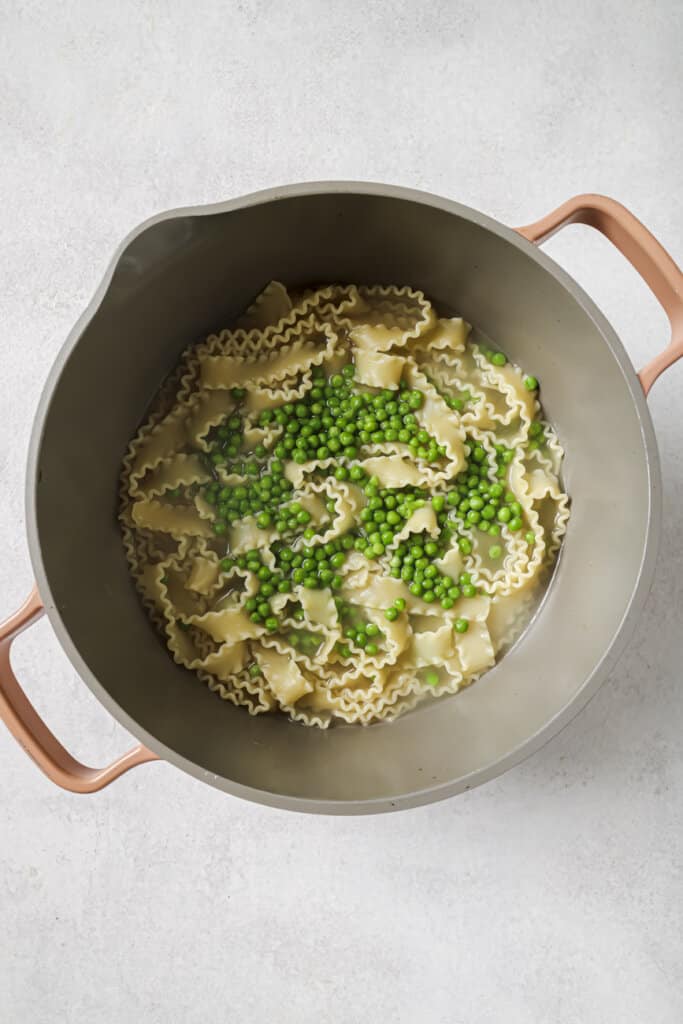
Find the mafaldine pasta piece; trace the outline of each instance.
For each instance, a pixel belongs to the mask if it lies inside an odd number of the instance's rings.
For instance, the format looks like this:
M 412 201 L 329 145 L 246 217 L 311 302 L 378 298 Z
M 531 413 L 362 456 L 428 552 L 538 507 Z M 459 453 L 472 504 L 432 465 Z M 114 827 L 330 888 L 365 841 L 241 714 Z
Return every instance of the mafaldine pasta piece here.
M 256 651 L 256 661 L 262 672 L 271 690 L 281 706 L 290 706 L 296 703 L 304 694 L 309 693 L 314 689 L 313 684 L 307 680 L 297 665 L 290 658 L 271 649 L 262 647 Z
M 397 389 L 401 378 L 405 362 L 402 356 L 389 355 L 369 349 L 358 348 L 355 359 L 357 378 L 360 383 L 368 386 L 380 388 Z
M 530 620 L 564 536 L 571 509 L 560 479 L 563 450 L 539 403 L 539 384 L 457 317 L 441 317 L 421 291 L 405 286 L 330 285 L 290 292 L 281 282 L 267 284 L 236 324 L 187 349 L 127 451 L 122 466 L 120 518 L 124 549 L 142 604 L 178 664 L 195 673 L 217 696 L 252 715 L 279 713 L 302 725 L 324 728 L 335 722 L 363 725 L 394 719 L 424 700 L 455 694 L 493 666 Z

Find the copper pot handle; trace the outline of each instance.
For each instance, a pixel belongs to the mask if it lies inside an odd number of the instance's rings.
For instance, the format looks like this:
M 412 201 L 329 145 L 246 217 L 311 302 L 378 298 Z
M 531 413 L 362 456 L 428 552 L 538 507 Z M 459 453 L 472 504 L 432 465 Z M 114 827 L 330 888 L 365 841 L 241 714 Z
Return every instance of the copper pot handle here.
M 662 246 L 648 230 L 630 211 L 613 199 L 597 194 L 584 194 L 572 198 L 537 222 L 516 229 L 519 234 L 534 243 L 541 243 L 568 224 L 579 223 L 591 226 L 608 238 L 633 266 L 660 302 L 671 324 L 671 338 L 667 347 L 643 367 L 638 376 L 646 396 L 659 375 L 683 355 L 683 274 Z
M 105 768 L 95 769 L 78 762 L 60 743 L 36 712 L 21 688 L 11 667 L 10 656 L 11 645 L 16 636 L 39 618 L 45 610 L 35 586 L 23 606 L 0 625 L 0 716 L 16 739 L 51 781 L 67 790 L 78 793 L 92 793 L 105 787 L 133 767 L 157 759 L 156 755 L 142 745 L 136 746 Z

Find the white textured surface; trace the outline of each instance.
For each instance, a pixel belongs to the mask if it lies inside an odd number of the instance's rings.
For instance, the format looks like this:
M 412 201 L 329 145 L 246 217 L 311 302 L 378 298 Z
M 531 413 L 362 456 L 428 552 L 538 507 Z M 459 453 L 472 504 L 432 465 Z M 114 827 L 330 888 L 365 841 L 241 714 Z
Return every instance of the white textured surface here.
M 0 1021 L 11 1024 L 292 1022 L 385 1021 L 436 1024 L 641 1024 L 677 1024 L 683 1018 L 681 917 L 683 841 L 683 664 L 682 367 L 656 385 L 651 402 L 661 448 L 665 491 L 664 540 L 655 587 L 621 666 L 578 719 L 538 755 L 500 780 L 449 802 L 392 816 L 356 819 L 309 818 L 240 803 L 161 764 L 138 769 L 97 797 L 72 797 L 51 786 L 0 728 Z M 683 10 L 677 0 L 615 2 L 322 2 L 19 2 L 5 0 L 0 19 L 0 190 L 3 197 L 0 304 L 2 610 L 14 609 L 31 584 L 23 518 L 24 465 L 31 421 L 43 380 L 64 337 L 90 297 L 116 244 L 138 221 L 165 207 L 210 202 L 289 180 L 351 177 L 398 182 L 449 195 L 512 224 L 529 222 L 580 190 L 604 191 L 629 204 L 679 260 L 683 255 L 681 54 Z M 129 742 L 78 679 L 43 621 L 16 645 L 15 663 L 28 691 L 61 738 L 85 759 L 103 763 Z M 576 227 L 549 244 L 548 250 L 583 284 L 610 317 L 639 364 L 664 343 L 666 319 L 632 269 L 600 238 Z

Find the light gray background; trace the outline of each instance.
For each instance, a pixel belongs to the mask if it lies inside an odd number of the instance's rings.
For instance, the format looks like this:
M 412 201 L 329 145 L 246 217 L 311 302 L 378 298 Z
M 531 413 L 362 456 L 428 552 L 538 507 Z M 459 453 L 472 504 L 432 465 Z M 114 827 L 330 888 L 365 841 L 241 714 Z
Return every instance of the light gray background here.
M 0 727 L 0 1019 L 4 1024 L 161 1022 L 425 1022 L 429 1024 L 613 1024 L 675 1024 L 683 1018 L 681 908 L 683 587 L 682 365 L 655 386 L 651 403 L 662 454 L 666 523 L 657 579 L 641 622 L 616 672 L 580 717 L 543 751 L 499 781 L 448 802 L 391 816 L 350 819 L 304 817 L 243 804 L 161 764 L 140 768 L 94 798 L 68 795 L 50 785 Z M 34 408 L 50 363 L 99 281 L 114 246 L 140 220 L 167 207 L 219 200 L 282 182 L 329 177 L 383 180 L 439 192 L 515 225 L 537 218 L 577 191 L 603 191 L 630 205 L 679 260 L 683 257 L 681 49 L 683 10 L 679 2 L 392 2 L 65 2 L 4 2 L 0 21 L 0 163 L 2 255 L 0 262 L 0 462 L 1 610 L 14 610 L 31 586 L 23 512 L 24 463 Z M 63 741 L 90 763 L 104 763 L 130 743 L 77 678 L 44 621 L 16 644 L 15 663 L 29 693 Z M 640 365 L 667 340 L 666 319 L 633 271 L 600 237 L 574 227 L 547 247 L 597 300 Z

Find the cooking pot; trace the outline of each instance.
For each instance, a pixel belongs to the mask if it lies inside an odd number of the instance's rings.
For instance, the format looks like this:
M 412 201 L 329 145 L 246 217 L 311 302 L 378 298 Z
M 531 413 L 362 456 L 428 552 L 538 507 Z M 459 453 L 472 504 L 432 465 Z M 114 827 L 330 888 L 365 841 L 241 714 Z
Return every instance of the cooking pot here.
M 496 776 L 538 748 L 584 706 L 613 667 L 651 583 L 660 529 L 661 491 L 657 448 L 645 397 L 656 377 L 683 353 L 683 275 L 649 232 L 620 203 L 598 195 L 577 196 L 540 221 L 516 231 L 460 204 L 416 191 L 382 185 L 343 182 L 293 185 L 208 207 L 176 210 L 156 216 L 132 232 L 117 252 L 92 302 L 68 338 L 47 379 L 31 438 L 27 477 L 28 544 L 38 585 L 25 604 L 0 627 L 0 713 L 11 731 L 52 781 L 75 792 L 97 791 L 134 766 L 160 758 L 227 792 L 271 805 L 303 811 L 365 813 L 417 805 L 461 792 Z M 509 653 L 473 686 L 446 700 L 426 703 L 393 723 L 308 730 L 274 714 L 255 717 L 218 699 L 188 671 L 175 664 L 145 614 L 128 571 L 117 521 L 118 483 L 122 456 L 152 397 L 188 342 L 228 324 L 271 278 L 296 286 L 315 282 L 408 283 L 471 322 L 542 380 L 543 404 L 566 452 L 564 476 L 573 511 L 553 581 L 531 625 Z M 141 744 L 104 770 L 85 767 L 68 754 L 28 702 L 10 667 L 10 642 L 44 611 L 84 682 Z M 591 225 L 606 235 L 640 272 L 670 317 L 673 340 L 638 376 L 612 328 L 581 288 L 534 244 L 574 221 Z

